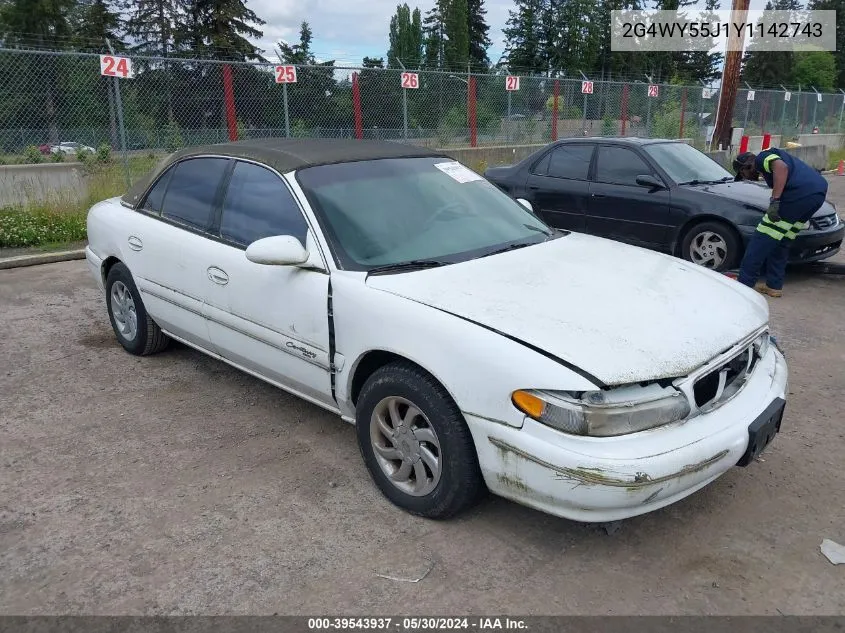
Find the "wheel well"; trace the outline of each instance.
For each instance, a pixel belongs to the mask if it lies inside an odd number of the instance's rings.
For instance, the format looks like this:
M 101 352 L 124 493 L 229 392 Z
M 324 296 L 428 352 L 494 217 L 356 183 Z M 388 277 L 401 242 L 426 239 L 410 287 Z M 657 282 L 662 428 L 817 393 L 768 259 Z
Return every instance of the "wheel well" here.
M 442 386 L 442 382 L 437 379 L 432 373 L 417 363 L 401 355 L 392 352 L 381 350 L 373 350 L 368 352 L 359 360 L 353 376 L 351 387 L 350 397 L 353 405 L 357 405 L 358 400 L 363 387 L 369 378 L 379 369 L 393 362 L 402 361 L 406 363 L 411 363 L 422 371 L 428 374 Z
M 673 251 L 676 256 L 682 256 L 681 248 L 686 235 L 697 226 L 709 222 L 721 224 L 731 231 L 737 239 L 741 249 L 743 248 L 744 242 L 740 233 L 734 224 L 722 217 L 713 215 L 711 216 L 706 215 L 702 216 L 697 216 L 691 219 L 678 231 L 675 242 L 673 246 Z
M 102 276 L 104 283 L 107 278 L 110 270 L 115 264 L 120 263 L 120 260 L 116 257 L 112 256 L 105 259 L 102 264 L 101 271 Z

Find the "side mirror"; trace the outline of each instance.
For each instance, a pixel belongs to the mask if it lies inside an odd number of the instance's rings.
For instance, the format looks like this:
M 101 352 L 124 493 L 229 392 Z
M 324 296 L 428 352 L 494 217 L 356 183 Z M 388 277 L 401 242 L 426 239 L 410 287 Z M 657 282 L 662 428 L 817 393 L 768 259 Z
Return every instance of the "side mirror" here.
M 265 265 L 291 266 L 303 264 L 309 260 L 309 253 L 295 237 L 288 235 L 273 236 L 257 240 L 249 245 L 245 253 L 247 259 L 252 262 Z
M 653 189 L 664 189 L 665 185 L 660 180 L 655 177 L 651 175 L 640 175 L 636 177 L 636 183 L 641 186 L 646 187 Z
M 524 208 L 533 213 L 533 208 L 530 202 L 522 198 L 517 198 L 517 202 L 523 206 Z

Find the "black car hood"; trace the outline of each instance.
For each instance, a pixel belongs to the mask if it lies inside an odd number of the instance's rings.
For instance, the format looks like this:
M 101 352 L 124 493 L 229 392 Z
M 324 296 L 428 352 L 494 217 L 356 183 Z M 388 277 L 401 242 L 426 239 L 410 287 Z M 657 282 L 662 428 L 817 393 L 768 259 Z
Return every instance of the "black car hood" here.
M 768 208 L 771 191 L 767 186 L 752 182 L 724 182 L 724 183 L 693 185 L 685 185 L 684 188 L 698 191 L 729 199 L 764 212 Z M 835 212 L 834 208 L 829 202 L 825 202 L 819 210 L 815 213 L 814 217 L 825 216 Z

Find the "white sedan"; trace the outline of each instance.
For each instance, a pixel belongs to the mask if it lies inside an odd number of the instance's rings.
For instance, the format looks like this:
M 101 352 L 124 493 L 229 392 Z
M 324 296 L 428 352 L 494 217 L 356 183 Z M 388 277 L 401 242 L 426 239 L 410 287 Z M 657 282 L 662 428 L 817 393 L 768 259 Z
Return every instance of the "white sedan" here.
M 728 278 L 676 258 L 590 236 L 550 229 L 526 208 L 459 163 L 436 151 L 385 142 L 276 139 L 217 145 L 178 151 L 123 197 L 100 202 L 89 211 L 87 261 L 104 294 L 114 332 L 124 349 L 139 356 L 163 350 L 172 338 L 334 412 L 356 426 L 360 450 L 374 482 L 395 505 L 415 514 L 441 519 L 467 508 L 486 490 L 555 515 L 585 522 L 605 522 L 649 512 L 690 495 L 733 467 L 749 465 L 780 430 L 788 374 L 783 356 L 769 340 L 767 304 L 760 295 Z
M 68 155 L 75 155 L 82 151 L 90 153 L 95 153 L 95 149 L 89 146 L 87 146 L 74 142 L 63 142 L 59 144 L 51 147 L 51 152 L 54 154 L 62 153 Z

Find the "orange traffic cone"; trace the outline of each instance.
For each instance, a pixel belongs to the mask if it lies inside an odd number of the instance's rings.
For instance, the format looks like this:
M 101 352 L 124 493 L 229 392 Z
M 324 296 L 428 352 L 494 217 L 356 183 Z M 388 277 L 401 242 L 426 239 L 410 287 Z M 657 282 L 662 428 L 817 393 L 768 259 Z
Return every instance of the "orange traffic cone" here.
M 841 176 L 845 176 L 845 160 L 840 160 L 838 166 L 837 175 Z

